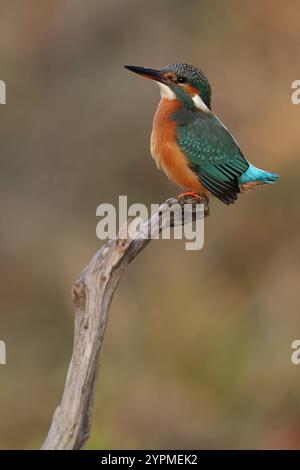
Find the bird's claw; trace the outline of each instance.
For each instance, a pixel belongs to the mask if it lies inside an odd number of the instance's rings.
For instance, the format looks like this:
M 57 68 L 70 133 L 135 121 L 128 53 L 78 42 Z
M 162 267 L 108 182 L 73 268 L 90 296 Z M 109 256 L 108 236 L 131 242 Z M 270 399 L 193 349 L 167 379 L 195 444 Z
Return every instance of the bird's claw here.
M 184 192 L 179 194 L 177 197 L 178 200 L 183 203 L 188 201 L 197 202 L 202 202 L 203 200 L 203 196 L 198 193 L 190 191 L 186 192 Z

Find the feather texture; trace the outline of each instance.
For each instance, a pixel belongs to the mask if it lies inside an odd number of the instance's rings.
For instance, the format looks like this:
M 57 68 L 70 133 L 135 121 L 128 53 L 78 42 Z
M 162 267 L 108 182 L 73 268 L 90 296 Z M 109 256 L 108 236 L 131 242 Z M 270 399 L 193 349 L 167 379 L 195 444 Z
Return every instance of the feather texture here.
M 217 118 L 211 112 L 195 111 L 183 109 L 172 115 L 177 124 L 177 137 L 179 145 L 187 157 L 190 167 L 197 175 L 199 179 L 208 190 L 223 202 L 227 204 L 233 203 L 237 199 L 237 195 L 240 191 L 239 184 L 239 179 L 242 174 L 247 171 L 249 164 L 241 152 L 236 142 L 229 132 Z

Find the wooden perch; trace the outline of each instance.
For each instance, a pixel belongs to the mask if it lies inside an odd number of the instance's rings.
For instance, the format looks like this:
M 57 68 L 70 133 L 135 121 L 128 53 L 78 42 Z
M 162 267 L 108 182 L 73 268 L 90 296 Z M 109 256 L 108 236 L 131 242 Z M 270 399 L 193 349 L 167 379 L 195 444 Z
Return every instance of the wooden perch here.
M 67 376 L 61 403 L 55 411 L 48 435 L 42 447 L 43 450 L 72 450 L 81 449 L 89 437 L 91 425 L 91 416 L 95 386 L 99 368 L 100 354 L 112 299 L 121 277 L 127 266 L 152 239 L 144 237 L 150 234 L 150 228 L 152 238 L 158 235 L 167 227 L 186 224 L 182 217 L 183 210 L 186 203 L 193 204 L 192 218 L 197 220 L 209 214 L 208 200 L 204 197 L 200 202 L 204 207 L 204 211 L 198 212 L 194 199 L 184 200 L 172 198 L 166 201 L 150 219 L 140 225 L 137 235 L 132 239 L 127 232 L 133 221 L 128 222 L 127 226 L 122 228 L 117 238 L 108 241 L 93 257 L 72 288 L 72 296 L 75 309 L 75 327 L 73 352 Z M 171 213 L 173 217 L 167 217 Z

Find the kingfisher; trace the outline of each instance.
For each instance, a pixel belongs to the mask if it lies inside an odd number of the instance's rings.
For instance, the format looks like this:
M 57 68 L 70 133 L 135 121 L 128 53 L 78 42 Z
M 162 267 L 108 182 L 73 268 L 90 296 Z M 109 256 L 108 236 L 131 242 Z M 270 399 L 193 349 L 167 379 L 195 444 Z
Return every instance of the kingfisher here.
M 194 66 L 183 63 L 176 63 L 159 70 L 146 67 L 124 65 L 128 70 L 153 80 L 160 86 L 161 98 L 154 117 L 150 147 L 152 156 L 156 162 L 158 168 L 162 169 L 170 179 L 186 191 L 178 196 L 199 198 L 203 196 L 209 198 L 212 194 L 227 205 L 234 203 L 239 193 L 244 189 L 254 188 L 260 185 L 274 183 L 278 180 L 279 175 L 257 168 L 246 159 L 234 137 L 216 115 L 211 111 L 211 87 L 208 80 L 202 71 Z

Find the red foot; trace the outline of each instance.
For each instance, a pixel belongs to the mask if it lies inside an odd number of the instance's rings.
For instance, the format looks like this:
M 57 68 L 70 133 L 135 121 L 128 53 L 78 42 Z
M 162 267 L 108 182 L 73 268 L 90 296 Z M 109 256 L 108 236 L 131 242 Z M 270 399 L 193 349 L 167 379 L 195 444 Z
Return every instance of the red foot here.
M 188 192 L 184 192 L 179 194 L 177 198 L 183 201 L 187 199 L 195 199 L 199 201 L 203 200 L 202 199 L 201 195 L 195 192 L 189 191 Z

